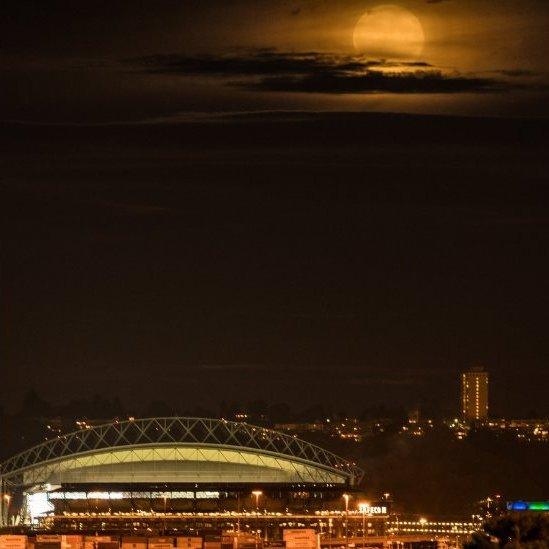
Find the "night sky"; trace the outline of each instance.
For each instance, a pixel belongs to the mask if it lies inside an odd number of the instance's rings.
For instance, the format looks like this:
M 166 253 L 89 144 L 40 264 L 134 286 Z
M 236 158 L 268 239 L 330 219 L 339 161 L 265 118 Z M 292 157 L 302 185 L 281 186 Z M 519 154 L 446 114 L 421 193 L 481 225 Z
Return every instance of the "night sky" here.
M 389 6 L 368 0 L 81 2 L 19 0 L 5 3 L 0 24 L 1 289 L 1 401 L 15 411 L 30 386 L 55 403 L 100 393 L 142 410 L 152 400 L 164 400 L 179 410 L 199 405 L 216 410 L 220 400 L 286 402 L 297 408 L 323 402 L 328 409 L 356 411 L 377 404 L 404 408 L 424 404 L 454 415 L 458 409 L 458 371 L 479 362 L 490 370 L 493 415 L 548 415 L 549 221 L 547 197 L 548 103 L 549 5 L 543 0 L 399 0 Z M 367 30 L 357 40 L 357 23 L 363 16 Z

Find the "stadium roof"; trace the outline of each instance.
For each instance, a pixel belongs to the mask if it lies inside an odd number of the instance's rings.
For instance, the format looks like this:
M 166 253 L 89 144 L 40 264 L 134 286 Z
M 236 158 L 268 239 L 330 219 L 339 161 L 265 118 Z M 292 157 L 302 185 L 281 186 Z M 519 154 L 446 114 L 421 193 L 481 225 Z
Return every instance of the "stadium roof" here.
M 162 417 L 115 422 L 80 430 L 57 437 L 18 454 L 0 464 L 0 478 L 11 485 L 29 487 L 46 484 L 81 483 L 143 483 L 148 482 L 215 483 L 259 482 L 356 485 L 362 479 L 363 471 L 350 462 L 320 447 L 292 436 L 258 426 L 218 419 L 183 417 Z

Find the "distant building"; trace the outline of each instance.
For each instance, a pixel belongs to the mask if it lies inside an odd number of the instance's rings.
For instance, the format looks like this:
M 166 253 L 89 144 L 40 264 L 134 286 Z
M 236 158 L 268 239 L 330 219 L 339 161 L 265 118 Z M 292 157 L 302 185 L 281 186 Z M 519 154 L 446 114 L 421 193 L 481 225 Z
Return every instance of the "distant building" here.
M 488 394 L 489 374 L 482 368 L 478 367 L 461 373 L 461 402 L 463 419 L 468 420 L 482 420 L 488 418 Z

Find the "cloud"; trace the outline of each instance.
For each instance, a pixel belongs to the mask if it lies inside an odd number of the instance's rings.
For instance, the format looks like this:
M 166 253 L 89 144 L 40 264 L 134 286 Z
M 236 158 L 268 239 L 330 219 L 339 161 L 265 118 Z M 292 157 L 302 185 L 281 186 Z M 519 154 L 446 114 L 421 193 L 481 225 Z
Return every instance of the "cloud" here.
M 326 94 L 364 94 L 389 93 L 400 94 L 490 92 L 502 91 L 509 88 L 510 84 L 491 77 L 444 72 L 424 61 L 397 61 L 312 52 L 292 53 L 266 49 L 223 56 L 204 55 L 192 56 L 176 54 L 147 56 L 125 60 L 139 71 L 151 74 L 216 77 L 224 80 L 226 85 L 247 90 L 273 92 L 321 93 Z
M 356 386 L 372 386 L 376 387 L 381 386 L 407 386 L 414 385 L 418 381 L 409 377 L 405 378 L 401 377 L 357 377 L 349 379 L 349 384 Z
M 516 78 L 525 77 L 532 77 L 537 76 L 540 74 L 533 71 L 524 69 L 509 69 L 505 70 L 494 71 L 504 76 Z
M 367 59 L 360 56 L 347 56 L 323 54 L 315 52 L 289 53 L 263 49 L 248 54 L 219 56 L 209 55 L 190 56 L 175 54 L 161 54 L 129 59 L 124 61 L 138 67 L 145 72 L 155 74 L 203 75 L 222 76 L 252 76 L 265 75 L 310 74 L 341 72 L 356 72 L 374 68 L 421 67 L 431 67 L 428 63 L 420 61 L 415 62 L 398 62 Z
M 97 201 L 89 201 L 88 204 L 109 210 L 120 215 L 135 216 L 154 216 L 163 215 L 172 211 L 169 208 L 147 204 L 127 203 L 112 201 Z
M 253 372 L 264 371 L 269 369 L 266 365 L 262 364 L 240 364 L 229 363 L 225 364 L 200 364 L 197 369 L 209 372 Z
M 365 74 L 358 75 L 336 74 L 310 75 L 294 77 L 290 76 L 266 77 L 254 82 L 241 82 L 233 84 L 243 88 L 264 91 L 314 93 L 338 94 L 377 93 L 413 94 L 432 93 L 456 93 L 498 91 L 503 89 L 502 84 L 492 79 L 471 77 L 453 76 L 447 76 L 438 71 L 416 71 L 409 73 L 400 72 L 394 73 L 385 73 L 378 71 L 369 71 Z

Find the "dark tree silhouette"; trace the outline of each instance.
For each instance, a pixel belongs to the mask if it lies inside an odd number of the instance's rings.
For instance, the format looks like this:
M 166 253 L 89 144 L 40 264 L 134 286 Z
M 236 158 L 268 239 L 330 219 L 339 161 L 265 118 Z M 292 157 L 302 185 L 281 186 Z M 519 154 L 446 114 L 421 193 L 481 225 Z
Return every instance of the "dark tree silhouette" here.
M 472 541 L 465 545 L 465 549 L 485 549 L 490 548 L 497 549 L 501 548 L 510 549 L 516 548 L 533 549 L 547 549 L 549 545 L 549 517 L 545 514 L 537 513 L 515 513 L 500 516 L 490 520 L 483 527 L 484 531 L 474 535 Z

